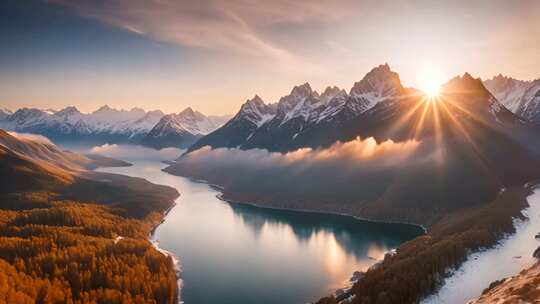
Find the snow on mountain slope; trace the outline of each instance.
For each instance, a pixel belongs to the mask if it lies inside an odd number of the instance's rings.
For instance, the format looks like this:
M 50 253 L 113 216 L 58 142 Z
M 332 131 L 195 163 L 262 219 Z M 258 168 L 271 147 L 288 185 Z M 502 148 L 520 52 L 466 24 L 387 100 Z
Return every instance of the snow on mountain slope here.
M 107 106 L 102 107 L 96 111 L 88 114 L 82 113 L 75 107 L 70 106 L 58 111 L 23 108 L 11 114 L 0 116 L 0 127 L 9 130 L 20 132 L 42 134 L 56 141 L 73 140 L 95 140 L 106 142 L 121 140 L 127 141 L 147 133 L 159 120 L 164 114 L 160 111 L 153 111 L 147 112 L 141 109 L 135 108 L 129 110 L 119 110 L 113 109 Z
M 499 75 L 485 81 L 484 84 L 489 91 L 503 104 L 514 113 L 528 120 L 536 123 L 540 123 L 540 79 L 532 81 L 525 81 L 519 80 L 499 74 Z
M 0 121 L 4 119 L 8 116 L 12 114 L 12 112 L 10 110 L 6 109 L 1 109 L 0 107 Z
M 244 120 L 249 123 L 256 127 L 260 126 L 275 116 L 277 108 L 277 104 L 271 104 L 267 105 L 257 94 L 251 99 L 247 100 L 242 106 L 240 110 L 237 115 L 233 119 L 233 121 L 237 121 Z
M 204 146 L 209 145 L 213 147 L 235 147 L 240 145 L 246 141 L 260 127 L 275 116 L 277 111 L 277 104 L 267 104 L 256 94 L 252 99 L 248 99 L 241 107 L 238 113 L 221 127 L 198 140 L 194 146 L 193 145 L 189 147 L 188 151 L 192 151 Z
M 170 114 L 163 116 L 160 120 L 147 134 L 142 141 L 143 144 L 149 146 L 157 148 L 174 147 L 187 148 L 198 139 L 220 127 L 227 118 L 226 116 L 218 116 L 208 117 L 203 114 L 189 107 L 177 114 Z
M 405 92 L 399 80 L 399 75 L 391 70 L 387 63 L 374 68 L 360 81 L 355 83 L 349 94 L 344 90 L 334 86 L 326 88 L 321 95 L 312 89 L 308 82 L 294 87 L 289 95 L 284 96 L 275 104 L 265 104 L 260 97 L 256 96 L 245 103 L 235 117 L 228 123 L 219 129 L 201 139 L 188 150 L 192 151 L 207 145 L 214 147 L 240 147 L 244 149 L 261 148 L 276 151 L 288 150 L 292 147 L 302 145 L 303 137 L 312 129 L 323 125 L 329 129 L 348 120 L 353 118 L 370 109 L 380 102 L 389 99 L 393 99 Z

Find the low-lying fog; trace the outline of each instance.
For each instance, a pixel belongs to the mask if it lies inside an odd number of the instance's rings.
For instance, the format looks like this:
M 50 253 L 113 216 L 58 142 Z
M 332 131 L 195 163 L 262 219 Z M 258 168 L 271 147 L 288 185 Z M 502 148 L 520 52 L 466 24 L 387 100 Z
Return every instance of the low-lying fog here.
M 137 145 L 104 144 L 99 146 L 84 146 L 80 145 L 74 146 L 64 145 L 61 147 L 80 153 L 86 153 L 97 154 L 121 160 L 130 161 L 142 160 L 151 161 L 160 161 L 173 160 L 179 157 L 185 150 L 175 148 L 166 148 L 158 150 Z

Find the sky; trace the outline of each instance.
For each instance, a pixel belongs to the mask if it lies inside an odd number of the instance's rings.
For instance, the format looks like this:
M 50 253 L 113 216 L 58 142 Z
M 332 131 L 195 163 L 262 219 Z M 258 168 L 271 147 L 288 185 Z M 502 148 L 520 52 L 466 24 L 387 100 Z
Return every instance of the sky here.
M 489 78 L 500 73 L 523 80 L 540 79 L 540 0 L 472 0 L 460 1 L 396 0 L 314 0 L 310 1 L 262 0 L 1 0 L 0 7 L 0 108 L 38 107 L 59 109 L 68 105 L 74 105 L 84 112 L 92 111 L 105 104 L 117 108 L 140 107 L 149 110 L 160 109 L 166 112 L 178 112 L 189 106 L 206 114 L 234 114 L 248 98 L 258 93 L 266 102 L 275 102 L 295 85 L 307 82 L 319 92 L 329 85 L 337 85 L 348 90 L 372 68 L 387 62 L 399 74 L 405 86 L 422 87 L 425 82 L 435 78 L 444 80 L 467 71 L 476 77 Z

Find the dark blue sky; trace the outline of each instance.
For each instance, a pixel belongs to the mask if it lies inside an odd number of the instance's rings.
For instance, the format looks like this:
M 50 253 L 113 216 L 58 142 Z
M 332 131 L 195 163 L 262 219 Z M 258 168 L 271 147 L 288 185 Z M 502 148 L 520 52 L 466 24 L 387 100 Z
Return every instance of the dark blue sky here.
M 49 4 L 39 1 L 21 1 L 3 0 L 0 5 L 0 62 L 1 72 L 17 73 L 46 73 L 52 70 L 83 70 L 87 69 L 108 70 L 114 69 L 129 70 L 136 66 L 143 68 L 149 68 L 151 64 L 156 64 L 156 59 L 164 65 L 170 64 L 181 57 L 180 49 L 175 46 L 151 40 L 139 35 L 117 28 L 112 27 L 88 18 L 83 18 L 75 14 L 69 9 L 59 5 Z

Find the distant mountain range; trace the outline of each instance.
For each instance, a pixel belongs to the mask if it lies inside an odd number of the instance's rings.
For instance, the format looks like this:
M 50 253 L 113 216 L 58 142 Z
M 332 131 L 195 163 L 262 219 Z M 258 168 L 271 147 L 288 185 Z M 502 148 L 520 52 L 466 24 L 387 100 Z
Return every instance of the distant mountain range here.
M 528 81 L 519 80 L 499 74 L 499 75 L 484 81 L 484 84 L 489 91 L 503 104 L 514 113 L 530 121 L 540 124 L 540 79 Z
M 322 147 L 332 145 L 335 141 L 349 139 L 359 135 L 377 135 L 367 130 L 391 125 L 387 119 L 399 114 L 399 107 L 408 102 L 399 102 L 423 94 L 417 90 L 403 87 L 398 74 L 390 70 L 388 63 L 374 68 L 368 73 L 347 92 L 337 87 L 327 87 L 321 95 L 312 89 L 308 83 L 295 86 L 289 95 L 283 97 L 276 103 L 266 103 L 257 95 L 243 104 L 240 110 L 230 121 L 201 139 L 189 148 L 188 153 L 207 145 L 213 148 L 228 147 L 237 147 L 244 149 L 258 148 L 282 152 L 290 151 L 303 147 Z M 499 115 L 499 111 L 505 112 L 504 106 L 522 118 L 540 124 L 540 80 L 529 82 L 498 76 L 483 83 L 494 95 L 490 110 L 495 121 L 508 113 Z M 467 73 L 464 78 L 472 78 Z M 387 123 L 377 122 L 381 120 Z
M 138 108 L 119 110 L 104 106 L 94 112 L 86 114 L 71 106 L 58 111 L 47 109 L 23 108 L 13 112 L 0 108 L 0 128 L 19 132 L 41 134 L 58 143 L 78 141 L 92 144 L 115 143 L 127 143 L 140 144 L 159 149 L 167 147 L 189 148 L 188 152 L 207 146 L 215 148 L 224 147 L 238 147 L 242 149 L 258 148 L 282 152 L 304 147 L 327 146 L 346 136 L 352 122 L 359 119 L 363 125 L 373 115 L 386 115 L 381 107 L 410 95 L 421 94 L 417 90 L 403 87 L 398 74 L 390 70 L 388 63 L 374 68 L 348 91 L 335 86 L 328 87 L 320 94 L 307 83 L 295 86 L 288 95 L 284 96 L 276 103 L 267 103 L 257 95 L 245 102 L 235 116 L 208 116 L 189 108 L 177 114 L 165 114 L 161 111 L 148 111 Z M 529 121 L 540 124 L 540 80 L 524 81 L 500 75 L 482 82 L 500 103 L 515 114 Z
M 225 123 L 231 116 L 207 116 L 188 107 L 188 108 L 177 114 L 170 114 L 163 116 L 155 126 L 146 134 L 142 140 L 142 144 L 156 148 L 172 147 L 187 148 L 200 138 L 216 129 Z
M 134 108 L 130 110 L 119 110 L 104 106 L 89 114 L 81 113 L 77 108 L 70 106 L 59 111 L 30 108 L 22 108 L 12 113 L 8 110 L 0 110 L 0 128 L 25 133 L 31 133 L 43 135 L 56 142 L 62 143 L 67 142 L 81 142 L 93 144 L 114 143 L 122 143 L 145 144 L 156 148 L 171 147 L 186 148 L 197 139 L 215 129 L 225 122 L 228 116 L 218 117 L 212 116 L 208 117 L 189 108 L 177 115 L 173 114 L 166 115 L 160 111 L 148 111 L 138 108 Z

